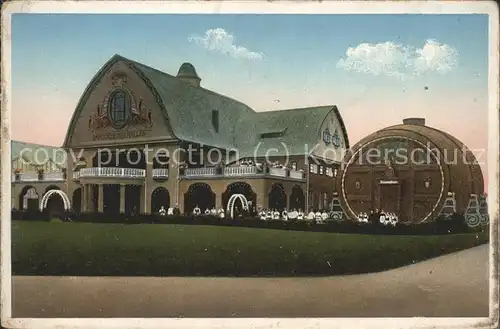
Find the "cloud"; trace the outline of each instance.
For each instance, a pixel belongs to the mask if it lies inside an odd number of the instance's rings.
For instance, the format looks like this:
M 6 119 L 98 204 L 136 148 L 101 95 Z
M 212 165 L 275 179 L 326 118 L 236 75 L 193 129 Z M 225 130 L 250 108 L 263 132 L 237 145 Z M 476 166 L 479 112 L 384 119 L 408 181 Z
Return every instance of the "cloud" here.
M 459 54 L 456 49 L 446 44 L 441 43 L 435 40 L 428 39 L 422 48 L 416 48 L 392 42 L 387 42 L 375 44 L 367 43 L 363 43 L 355 47 L 351 47 L 347 49 L 345 58 L 341 58 L 337 63 L 337 67 L 349 71 L 353 71 L 378 75 L 384 75 L 402 78 L 419 75 L 426 72 L 435 72 L 439 74 L 445 74 L 457 67 Z
M 434 40 L 427 40 L 423 48 L 416 49 L 417 57 L 414 64 L 416 71 L 420 72 L 431 71 L 437 72 L 441 74 L 445 74 L 454 69 L 458 64 L 458 51 L 449 45 L 440 43 Z
M 231 57 L 241 59 L 239 58 L 254 60 L 259 60 L 263 58 L 264 54 L 260 52 L 254 52 L 242 46 L 238 46 L 234 44 L 234 36 L 230 34 L 222 28 L 208 29 L 203 36 L 192 36 L 188 38 L 190 42 L 193 42 L 211 51 L 222 53 L 231 56 Z

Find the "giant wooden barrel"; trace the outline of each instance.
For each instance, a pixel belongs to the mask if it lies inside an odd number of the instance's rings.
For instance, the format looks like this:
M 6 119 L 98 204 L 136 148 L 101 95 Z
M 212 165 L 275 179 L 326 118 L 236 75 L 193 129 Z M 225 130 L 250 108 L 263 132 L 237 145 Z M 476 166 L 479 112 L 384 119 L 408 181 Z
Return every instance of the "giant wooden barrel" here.
M 390 126 L 367 136 L 351 148 L 344 158 L 341 170 L 336 181 L 336 188 L 339 192 L 341 204 L 349 217 L 354 219 L 361 213 L 380 210 L 396 214 L 400 221 L 418 223 L 434 220 L 440 212 L 449 192 L 455 193 L 457 212 L 463 213 L 467 206 L 470 194 L 484 194 L 484 183 L 481 169 L 474 155 L 462 142 L 447 133 L 425 125 L 425 120 L 418 118 L 405 119 L 401 125 Z

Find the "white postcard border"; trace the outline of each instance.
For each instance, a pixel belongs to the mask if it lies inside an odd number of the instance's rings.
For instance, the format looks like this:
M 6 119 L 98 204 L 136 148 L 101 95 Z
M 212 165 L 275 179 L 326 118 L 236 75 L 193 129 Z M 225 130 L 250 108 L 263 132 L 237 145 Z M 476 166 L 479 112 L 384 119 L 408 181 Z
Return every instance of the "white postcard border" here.
M 396 1 L 392 2 L 378 1 L 284 2 L 242 1 L 38 1 L 15 1 L 2 4 L 2 59 L 1 156 L 1 208 L 1 312 L 2 326 L 9 328 L 124 328 L 190 328 L 194 327 L 215 328 L 328 328 L 398 328 L 402 327 L 423 328 L 488 328 L 498 326 L 498 250 L 499 232 L 498 228 L 499 212 L 499 66 L 499 25 L 498 8 L 494 2 L 480 1 Z M 461 14 L 480 13 L 489 15 L 489 112 L 488 167 L 489 177 L 488 200 L 491 217 L 490 226 L 490 318 L 280 318 L 235 318 L 181 319 L 169 318 L 157 319 L 137 318 L 91 319 L 69 318 L 65 319 L 23 318 L 12 318 L 11 235 L 11 151 L 10 147 L 11 125 L 10 119 L 11 79 L 11 17 L 12 13 L 119 13 L 123 14 L 150 13 L 198 13 L 215 14 L 246 13 L 273 14 L 358 14 L 368 13 L 379 14 Z

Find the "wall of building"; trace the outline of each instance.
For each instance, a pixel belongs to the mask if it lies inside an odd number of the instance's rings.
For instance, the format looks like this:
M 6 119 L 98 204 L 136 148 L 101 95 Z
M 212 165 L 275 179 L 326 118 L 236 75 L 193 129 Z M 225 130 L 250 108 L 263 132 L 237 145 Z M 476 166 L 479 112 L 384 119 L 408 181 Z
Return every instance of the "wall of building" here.
M 35 182 L 17 183 L 13 183 L 12 186 L 11 201 L 11 205 L 12 209 L 22 210 L 19 208 L 19 204 L 22 192 L 30 188 L 35 188 L 40 200 L 47 191 L 54 188 L 58 189 L 66 193 L 71 201 L 71 195 L 67 193 L 67 186 L 66 182 L 53 182 L 45 181 L 43 182 Z
M 348 143 L 343 133 L 343 130 L 340 122 L 334 111 L 331 111 L 322 124 L 319 132 L 318 133 L 318 138 L 317 143 L 311 155 L 324 159 L 327 159 L 339 163 L 343 160 Z
M 56 164 L 50 160 L 41 162 L 41 165 L 36 165 L 27 160 L 22 158 L 18 157 L 13 160 L 11 166 L 13 173 L 17 170 L 23 173 L 37 173 L 39 169 L 43 169 L 45 173 L 54 172 L 60 172 L 61 168 Z
M 253 191 L 256 195 L 256 207 L 267 209 L 269 205 L 269 194 L 276 183 L 282 186 L 286 194 L 288 206 L 290 197 L 292 193 L 293 186 L 297 186 L 301 187 L 305 196 L 305 183 L 301 182 L 288 181 L 280 179 L 246 178 L 235 178 L 233 179 L 195 179 L 183 180 L 180 182 L 179 195 L 179 204 L 181 211 L 183 210 L 185 193 L 186 193 L 191 185 L 202 183 L 208 184 L 216 197 L 216 207 L 219 208 L 223 206 L 223 195 L 231 184 L 240 182 L 248 184 L 251 186 Z
M 168 127 L 168 122 L 161 110 L 153 94 L 141 78 L 129 67 L 121 61 L 117 61 L 91 89 L 90 93 L 80 109 L 76 110 L 73 120 L 74 127 L 68 131 L 69 137 L 69 146 L 75 148 L 124 145 L 128 143 L 133 144 L 143 144 L 148 142 L 170 140 L 174 138 L 171 131 Z M 117 90 L 124 90 L 130 95 L 131 107 L 137 110 L 141 115 L 140 122 L 128 124 L 121 129 L 115 129 L 105 124 L 105 120 L 111 94 Z M 104 119 L 96 119 L 97 112 L 101 113 Z M 147 116 L 151 110 L 151 121 Z M 140 103 L 142 108 L 139 108 Z

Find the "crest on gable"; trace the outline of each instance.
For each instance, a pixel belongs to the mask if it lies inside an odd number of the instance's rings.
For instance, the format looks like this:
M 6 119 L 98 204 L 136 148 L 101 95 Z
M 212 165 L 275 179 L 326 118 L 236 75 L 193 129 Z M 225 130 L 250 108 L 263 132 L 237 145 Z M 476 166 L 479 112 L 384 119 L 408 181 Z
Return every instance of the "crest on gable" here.
M 127 81 L 127 76 L 123 73 L 117 73 L 112 76 L 112 85 L 115 87 L 120 87 L 125 85 Z
M 323 132 L 323 140 L 326 145 L 329 145 L 331 142 L 331 136 L 328 128 L 326 128 Z
M 331 137 L 332 141 L 332 145 L 333 144 L 335 148 L 339 148 L 341 146 L 341 142 L 340 137 L 338 133 L 337 128 L 334 133 Z
M 93 132 L 111 127 L 117 130 L 128 127 L 136 127 L 146 129 L 153 127 L 152 114 L 152 110 L 144 104 L 143 100 L 141 97 L 137 106 L 133 95 L 126 87 L 115 87 L 105 98 L 102 103 L 97 105 L 96 110 L 89 118 L 88 125 L 89 130 Z M 117 83 L 123 83 L 123 80 L 113 80 Z

